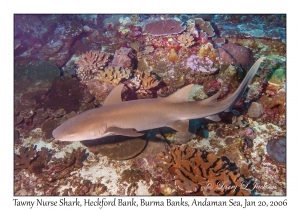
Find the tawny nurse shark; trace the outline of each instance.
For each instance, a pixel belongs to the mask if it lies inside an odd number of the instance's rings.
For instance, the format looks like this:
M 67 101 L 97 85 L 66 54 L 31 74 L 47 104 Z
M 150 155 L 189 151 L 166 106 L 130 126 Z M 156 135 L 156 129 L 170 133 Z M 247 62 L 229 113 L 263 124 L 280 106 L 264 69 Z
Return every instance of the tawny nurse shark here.
M 264 58 L 259 58 L 254 64 L 248 72 L 246 76 L 236 91 L 225 99 L 217 103 L 217 99 L 221 92 L 220 91 L 214 95 L 202 101 L 188 101 L 188 97 L 193 84 L 186 86 L 169 96 L 165 98 L 145 99 L 122 102 L 121 96 L 121 92 L 124 85 L 122 83 L 113 89 L 104 102 L 103 107 L 93 109 L 84 112 L 66 121 L 54 130 L 52 134 L 55 139 L 63 141 L 74 141 L 91 140 L 113 135 L 119 135 L 135 137 L 144 135 L 141 131 L 163 127 L 170 127 L 184 134 L 188 134 L 189 122 L 190 119 L 206 118 L 216 121 L 220 120 L 218 113 L 225 111 L 229 111 L 239 99 L 242 95 L 252 79 L 255 75 L 260 65 Z

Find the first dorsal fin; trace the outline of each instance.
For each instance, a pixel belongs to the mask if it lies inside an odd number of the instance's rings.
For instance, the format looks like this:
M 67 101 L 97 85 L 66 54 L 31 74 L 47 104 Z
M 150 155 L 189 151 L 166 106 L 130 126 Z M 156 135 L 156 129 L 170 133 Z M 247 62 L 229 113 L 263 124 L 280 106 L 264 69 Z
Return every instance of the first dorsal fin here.
M 177 103 L 183 102 L 187 102 L 189 97 L 189 94 L 191 90 L 194 85 L 195 84 L 191 84 L 189 85 L 188 85 L 180 89 L 171 95 L 166 98 L 166 100 L 171 101 Z
M 120 84 L 114 88 L 107 97 L 104 102 L 104 106 L 105 106 L 118 103 L 122 102 L 121 95 L 122 90 L 124 86 L 124 84 Z

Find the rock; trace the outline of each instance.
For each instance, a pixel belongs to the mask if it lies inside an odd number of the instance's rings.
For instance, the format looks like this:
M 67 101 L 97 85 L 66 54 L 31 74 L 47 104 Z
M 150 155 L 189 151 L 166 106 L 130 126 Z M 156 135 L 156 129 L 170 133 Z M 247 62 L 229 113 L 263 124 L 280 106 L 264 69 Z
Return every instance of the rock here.
M 99 154 L 99 153 L 104 156 L 106 156 L 110 159 L 115 160 L 124 160 L 132 158 L 136 156 L 142 152 L 146 146 L 146 140 L 141 138 L 137 138 L 121 136 L 111 136 L 103 138 L 96 140 L 91 140 L 83 141 L 82 143 L 90 149 L 88 150 L 95 154 Z
M 273 139 L 269 141 L 268 142 L 266 147 L 267 149 L 267 154 L 274 160 L 279 163 L 286 163 L 286 139 L 285 137 L 278 140 L 277 139 Z
M 254 63 L 253 58 L 253 57 L 250 50 L 243 46 L 238 45 L 234 43 L 230 43 L 228 44 L 224 44 L 222 47 L 218 48 L 218 49 L 220 60 L 219 60 L 221 64 L 225 63 L 226 64 L 232 64 L 236 66 L 241 66 L 243 69 L 248 71 Z
M 251 117 L 259 118 L 262 115 L 263 111 L 263 107 L 260 103 L 254 102 L 252 102 L 248 110 L 248 116 Z

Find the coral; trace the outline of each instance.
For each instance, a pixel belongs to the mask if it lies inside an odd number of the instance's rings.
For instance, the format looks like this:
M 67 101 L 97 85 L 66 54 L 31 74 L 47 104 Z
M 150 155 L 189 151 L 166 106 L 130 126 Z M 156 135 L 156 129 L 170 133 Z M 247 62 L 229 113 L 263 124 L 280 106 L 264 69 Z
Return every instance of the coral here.
M 71 154 L 67 152 L 65 157 L 63 158 L 58 158 L 58 159 L 54 157 L 49 165 L 47 165 L 47 169 L 45 169 L 45 173 L 44 175 L 48 181 L 52 182 L 56 180 L 63 179 L 69 176 L 70 176 L 70 172 L 77 170 L 83 166 L 82 163 L 82 159 L 84 158 L 85 154 L 85 150 L 81 150 L 79 147 L 76 151 L 74 148 Z
M 264 108 L 264 112 L 262 116 L 261 116 L 265 121 L 270 122 L 274 124 L 285 125 L 286 123 L 285 115 L 286 111 L 286 92 L 282 91 L 278 91 L 275 95 L 267 96 L 269 95 L 263 95 L 257 102 L 261 104 Z
M 198 55 L 200 58 L 207 57 L 214 62 L 216 62 L 218 60 L 218 56 L 216 48 L 215 50 L 213 46 L 211 43 L 206 43 L 208 44 L 202 45 L 201 46 L 198 52 Z
M 15 67 L 14 70 L 14 88 L 15 94 L 23 93 L 27 91 L 32 91 L 43 88 L 48 88 L 51 84 L 52 80 L 60 74 L 60 69 L 54 64 L 50 62 L 40 61 L 41 62 L 36 61 L 32 61 L 31 64 L 24 67 Z
M 30 148 L 22 147 L 19 150 L 20 155 L 14 154 L 14 165 L 15 165 L 14 169 L 24 169 L 28 168 L 32 161 L 35 159 L 37 151 L 34 149 L 34 145 L 30 145 L 32 146 Z
M 79 57 L 77 61 L 78 67 L 77 73 L 78 77 L 82 80 L 87 80 L 91 79 L 99 73 L 99 70 L 103 69 L 109 60 L 109 54 L 104 53 L 100 51 L 90 51 L 83 54 Z
M 196 18 L 194 19 L 189 19 L 187 22 L 187 31 L 194 35 L 194 37 L 199 38 L 200 36 L 200 35 L 198 31 L 199 29 L 200 33 L 204 33 L 206 36 L 211 37 L 215 35 L 214 30 L 210 23 L 211 22 L 205 21 L 201 18 Z
M 161 19 L 159 20 L 155 20 L 151 22 L 145 24 L 144 29 L 145 31 L 153 36 L 163 36 L 173 34 L 178 34 L 185 30 L 185 26 L 182 26 L 183 22 L 179 21 L 181 20 L 173 19 Z
M 165 170 L 168 169 L 175 172 L 174 178 L 175 180 L 175 185 L 186 194 L 192 194 L 201 190 L 204 195 L 250 195 L 250 191 L 244 188 L 244 179 L 240 173 L 229 170 L 228 162 L 211 153 L 205 153 L 191 147 L 180 146 L 176 146 L 171 149 L 169 153 L 163 152 L 156 157 L 163 162 L 157 165 Z M 234 188 L 228 189 L 223 188 L 220 186 L 236 186 L 236 191 Z
M 76 78 L 66 77 L 59 77 L 53 81 L 51 86 L 45 94 L 34 97 L 37 104 L 35 108 L 37 109 L 44 108 L 44 110 L 51 109 L 55 113 L 60 114 L 56 112 L 61 109 L 65 110 L 66 114 L 72 111 L 78 111 L 81 104 L 83 100 L 84 94 L 84 85 L 79 82 Z
M 283 86 L 284 82 L 286 78 L 286 76 L 285 69 L 283 68 L 279 68 L 275 70 L 270 77 L 270 79 L 268 81 L 269 84 L 277 86 Z
M 43 123 L 41 128 L 43 132 L 44 136 L 46 139 L 50 139 L 54 137 L 52 137 L 52 132 L 57 126 L 57 122 L 54 120 L 50 120 L 46 121 Z
M 106 98 L 111 90 L 115 87 L 115 84 L 113 83 L 109 83 L 94 79 L 87 81 L 86 84 L 88 90 L 91 95 L 95 97 L 95 99 L 99 102 L 103 102 Z
M 19 150 L 19 155 L 15 154 L 14 155 L 14 166 L 15 164 L 14 170 L 21 169 L 26 169 L 36 174 L 41 174 L 42 170 L 50 160 L 50 155 L 48 149 L 44 148 L 45 147 L 41 148 L 41 151 L 37 151 L 36 152 L 34 144 L 33 146 L 32 144 L 30 148 L 21 147 Z
M 185 34 L 181 34 L 178 38 L 179 42 L 180 42 L 180 46 L 182 46 L 186 48 L 191 46 L 195 44 L 193 36 L 189 33 L 183 33 Z
M 204 31 L 207 35 L 209 37 L 211 37 L 215 35 L 214 30 L 209 21 L 205 21 L 201 18 L 195 18 L 195 23 L 196 29 L 197 27 L 199 31 L 200 30 Z
M 191 68 L 194 72 L 202 72 L 211 74 L 217 71 L 217 68 L 214 68 L 213 65 L 213 61 L 211 60 L 207 57 L 200 58 L 196 55 L 194 54 L 187 58 L 186 63 L 187 67 Z
M 94 78 L 96 79 L 100 79 L 101 81 L 108 82 L 112 83 L 119 84 L 119 82 L 123 79 L 127 79 L 130 77 L 131 73 L 129 69 L 123 69 L 122 67 L 118 66 L 112 67 L 114 66 L 108 66 L 110 67 L 106 67 L 104 71 L 99 72 L 98 76 Z
M 119 66 L 125 68 L 130 68 L 133 64 L 131 56 L 132 58 L 132 50 L 131 48 L 121 47 L 120 49 L 116 50 L 112 61 L 112 66 Z
M 174 63 L 179 61 L 179 58 L 175 50 L 173 49 L 171 49 L 168 56 L 169 61 L 174 62 Z
M 137 92 L 136 90 L 137 98 L 141 99 L 144 98 L 153 98 L 156 93 L 156 90 L 153 90 L 158 86 L 159 82 L 154 74 L 151 75 L 151 73 L 147 71 L 144 71 L 136 70 L 134 74 L 134 79 L 130 81 L 134 84 L 135 84 L 135 88 L 138 88 Z
M 263 113 L 263 107 L 260 103 L 256 102 L 252 102 L 248 110 L 248 116 L 251 117 L 259 118 Z
M 284 137 L 285 138 L 275 139 L 269 140 L 266 147 L 267 149 L 267 154 L 273 159 L 277 162 L 280 163 L 286 163 L 286 138 Z

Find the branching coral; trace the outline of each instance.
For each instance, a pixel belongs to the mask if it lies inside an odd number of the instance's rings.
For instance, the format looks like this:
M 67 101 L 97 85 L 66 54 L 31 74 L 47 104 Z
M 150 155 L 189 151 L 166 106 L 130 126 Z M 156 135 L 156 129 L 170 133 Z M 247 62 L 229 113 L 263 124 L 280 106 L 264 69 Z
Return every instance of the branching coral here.
M 20 155 L 14 154 L 14 165 L 15 165 L 14 169 L 24 169 L 28 168 L 32 161 L 35 159 L 37 151 L 35 150 L 34 149 L 34 145 L 30 145 L 32 146 L 30 148 L 22 147 L 19 150 Z
M 194 45 L 195 41 L 194 43 L 194 39 L 193 36 L 189 33 L 183 33 L 185 34 L 181 34 L 178 38 L 179 42 L 180 42 L 180 46 L 186 47 L 186 48 L 191 46 Z
M 80 56 L 77 62 L 78 66 L 77 74 L 80 79 L 85 80 L 91 79 L 99 73 L 99 70 L 103 69 L 109 60 L 109 54 L 104 53 L 100 51 L 90 51 Z
M 59 158 L 60 159 L 54 158 L 51 160 L 54 161 L 50 163 L 47 170 L 45 170 L 48 182 L 49 181 L 53 181 L 57 180 L 62 179 L 69 176 L 71 172 L 76 170 L 82 167 L 82 160 L 85 154 L 85 150 L 81 150 L 79 147 L 77 150 L 73 150 L 72 153 L 67 153 L 65 159 Z
M 123 79 L 127 79 L 130 77 L 131 73 L 129 69 L 123 69 L 122 67 L 118 66 L 112 67 L 114 66 L 110 66 L 106 68 L 105 69 L 105 70 L 100 72 L 96 78 L 98 78 L 103 81 L 117 84 Z
M 41 151 L 36 151 L 34 145 L 30 145 L 32 146 L 30 148 L 22 147 L 19 150 L 19 155 L 15 154 L 14 155 L 14 163 L 15 167 L 14 168 L 15 170 L 20 169 L 26 169 L 33 173 L 38 174 L 42 172 L 42 170 L 49 161 L 50 160 L 50 156 L 49 152 L 45 147 L 41 148 Z
M 158 86 L 159 82 L 156 78 L 156 76 L 151 74 L 150 72 L 137 70 L 136 71 L 134 74 L 134 78 L 131 82 L 138 88 L 137 92 L 136 90 L 137 98 L 141 99 L 142 98 L 152 98 L 153 96 L 153 91 L 149 89 L 152 89 Z
M 180 146 L 172 147 L 169 153 L 163 152 L 156 157 L 163 162 L 157 165 L 165 170 L 169 169 L 175 172 L 174 178 L 175 180 L 175 185 L 186 194 L 194 193 L 201 189 L 204 195 L 249 195 L 250 191 L 244 188 L 243 184 L 244 178 L 239 173 L 229 170 L 228 166 L 228 162 L 211 153 L 206 153 L 190 147 Z M 226 188 L 221 186 L 228 186 Z
M 154 36 L 162 36 L 172 34 L 176 34 L 181 33 L 184 29 L 185 31 L 185 26 L 182 26 L 183 22 L 179 21 L 181 20 L 173 19 L 162 19 L 164 20 L 159 19 L 161 20 L 156 20 L 152 22 L 147 23 L 144 28 L 146 32 Z

